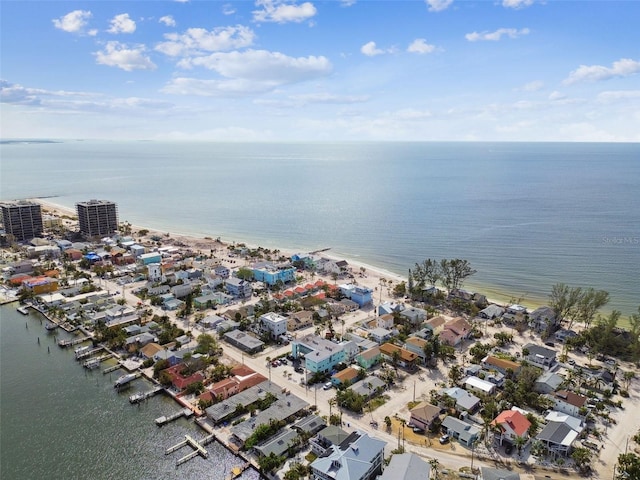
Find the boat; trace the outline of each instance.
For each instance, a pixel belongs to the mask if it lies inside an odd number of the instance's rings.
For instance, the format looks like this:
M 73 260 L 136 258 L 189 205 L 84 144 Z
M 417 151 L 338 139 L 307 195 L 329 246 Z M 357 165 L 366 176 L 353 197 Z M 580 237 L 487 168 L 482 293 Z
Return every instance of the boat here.
M 17 308 L 17 311 L 24 315 L 28 315 L 29 313 L 28 309 L 25 307 L 22 306 Z
M 127 385 L 132 381 L 139 377 L 138 376 L 137 374 L 125 374 L 117 379 L 114 384 L 114 388 L 121 388 Z
M 57 329 L 59 326 L 58 324 L 51 322 L 47 322 L 45 325 L 45 329 L 48 331 L 52 331 Z
M 93 369 L 99 367 L 101 362 L 99 358 L 91 358 L 93 359 L 86 360 L 83 364 L 84 367 L 89 369 Z
M 90 349 L 90 347 L 88 346 L 83 346 L 75 349 L 75 355 L 77 359 L 81 357 L 83 354 L 87 353 Z

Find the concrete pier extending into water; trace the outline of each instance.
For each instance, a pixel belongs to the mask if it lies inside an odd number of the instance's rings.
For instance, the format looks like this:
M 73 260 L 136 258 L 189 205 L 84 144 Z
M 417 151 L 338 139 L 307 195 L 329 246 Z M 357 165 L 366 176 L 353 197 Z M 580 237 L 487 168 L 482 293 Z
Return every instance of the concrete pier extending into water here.
M 193 415 L 193 411 L 187 408 L 185 408 L 169 416 L 162 416 L 155 419 L 155 423 L 159 426 L 163 425 L 170 422 L 182 417 L 183 416 L 187 418 L 191 417 Z
M 168 448 L 165 452 L 165 456 L 182 448 L 187 445 L 191 446 L 194 450 L 176 461 L 176 467 L 199 455 L 208 459 L 209 453 L 203 446 L 215 440 L 215 436 L 212 434 L 199 441 L 196 440 L 189 435 L 185 435 L 185 439 L 177 444 Z

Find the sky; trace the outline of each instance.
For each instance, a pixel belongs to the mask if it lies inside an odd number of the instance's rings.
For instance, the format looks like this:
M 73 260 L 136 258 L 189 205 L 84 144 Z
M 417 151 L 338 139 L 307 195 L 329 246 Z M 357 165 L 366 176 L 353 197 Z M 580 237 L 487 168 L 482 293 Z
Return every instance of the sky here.
M 0 0 L 0 138 L 5 139 L 28 138 L 130 140 L 267 141 L 565 141 L 640 142 L 640 5 L 638 1 L 445 0 L 217 1 L 48 1 Z

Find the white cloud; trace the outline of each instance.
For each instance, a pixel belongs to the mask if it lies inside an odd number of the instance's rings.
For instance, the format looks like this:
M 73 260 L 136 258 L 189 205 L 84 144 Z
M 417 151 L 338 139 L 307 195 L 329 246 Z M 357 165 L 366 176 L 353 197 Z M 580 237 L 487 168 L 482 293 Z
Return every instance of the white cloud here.
M 516 9 L 525 8 L 531 6 L 534 2 L 536 0 L 503 0 L 502 5 L 506 8 L 511 8 Z
M 88 21 L 92 16 L 91 11 L 75 10 L 57 19 L 51 20 L 56 28 L 70 33 L 85 34 L 93 36 L 97 35 L 97 30 L 93 30 L 85 31 L 85 27 L 88 23 Z
M 533 81 L 526 84 L 522 87 L 522 90 L 530 92 L 540 91 L 543 87 L 544 89 L 544 84 L 542 81 L 536 80 L 537 81 Z
M 566 98 L 566 94 L 564 94 L 558 91 L 554 91 L 552 92 L 551 92 L 548 98 L 552 101 L 562 100 Z
M 606 80 L 617 77 L 626 77 L 640 72 L 640 62 L 630 59 L 621 59 L 612 63 L 612 67 L 607 67 L 599 65 L 594 65 L 590 66 L 582 65 L 570 73 L 569 77 L 564 80 L 563 84 L 568 85 L 585 81 L 592 82 Z
M 163 35 L 168 41 L 158 44 L 154 49 L 170 56 L 197 55 L 207 52 L 223 51 L 228 50 L 247 47 L 253 44 L 255 38 L 255 34 L 250 28 L 239 25 L 234 27 L 220 27 L 210 31 L 202 28 L 191 28 L 182 34 L 172 33 Z
M 425 0 L 428 6 L 428 10 L 434 12 L 439 12 L 447 9 L 453 2 L 453 0 Z
M 222 8 L 222 13 L 225 15 L 231 15 L 235 13 L 236 13 L 236 9 L 234 8 L 232 4 L 226 3 L 228 4 L 224 4 Z
M 299 23 L 315 16 L 318 11 L 313 4 L 309 2 L 305 2 L 299 5 L 294 2 L 282 0 L 256 0 L 256 6 L 262 9 L 253 11 L 254 21 L 259 22 L 270 22 L 281 23 L 294 22 Z
M 357 0 L 340 0 L 341 6 L 345 7 L 349 7 L 357 3 Z
M 487 32 L 487 31 L 480 33 L 476 32 L 470 33 L 465 35 L 465 38 L 469 41 L 473 42 L 478 41 L 499 41 L 503 36 L 507 36 L 510 38 L 517 38 L 523 35 L 527 35 L 531 31 L 527 28 L 520 29 L 520 30 L 512 28 L 501 28 L 493 32 Z
M 618 91 L 605 91 L 600 93 L 597 97 L 597 101 L 601 103 L 612 103 L 620 101 L 635 100 L 640 99 L 640 90 L 620 90 Z
M 436 50 L 435 45 L 427 44 L 425 39 L 420 38 L 414 40 L 407 49 L 408 52 L 413 53 L 424 54 L 431 53 Z
M 145 53 L 146 50 L 144 45 L 138 45 L 130 48 L 126 45 L 116 41 L 109 41 L 102 51 L 95 52 L 96 62 L 104 65 L 117 67 L 126 71 L 141 70 L 154 70 L 156 66 Z
M 127 33 L 133 33 L 136 29 L 136 25 L 135 21 L 131 19 L 127 13 L 114 16 L 110 23 L 110 27 L 107 31 L 112 34 Z
M 176 22 L 172 15 L 167 15 L 162 17 L 159 20 L 159 22 L 164 24 L 165 26 L 172 27 L 176 26 Z
M 289 97 L 293 100 L 307 104 L 309 103 L 332 104 L 345 104 L 362 103 L 368 101 L 370 97 L 366 95 L 339 95 L 327 93 L 312 93 L 310 94 L 304 94 L 292 95 Z
M 388 52 L 384 50 L 377 48 L 376 44 L 374 41 L 370 41 L 362 46 L 360 50 L 361 50 L 361 53 L 367 56 L 374 56 L 381 55 Z
M 299 82 L 325 76 L 331 72 L 332 66 L 329 60 L 324 56 L 290 57 L 278 52 L 272 52 L 264 50 L 249 50 L 242 52 L 235 51 L 225 53 L 219 52 L 206 56 L 187 59 L 179 62 L 179 66 L 186 68 L 200 66 L 215 71 L 224 77 L 245 80 L 275 86 Z

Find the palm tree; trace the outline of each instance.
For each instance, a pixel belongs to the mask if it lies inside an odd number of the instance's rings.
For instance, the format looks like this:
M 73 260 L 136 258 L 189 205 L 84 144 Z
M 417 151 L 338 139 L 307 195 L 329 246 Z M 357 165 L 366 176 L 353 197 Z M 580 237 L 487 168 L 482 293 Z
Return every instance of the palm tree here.
M 521 455 L 522 451 L 522 448 L 526 445 L 527 441 L 526 437 L 516 436 L 514 443 L 515 446 L 518 450 L 518 455 Z
M 429 460 L 429 463 L 431 467 L 434 472 L 434 479 L 438 479 L 439 462 L 436 458 Z

